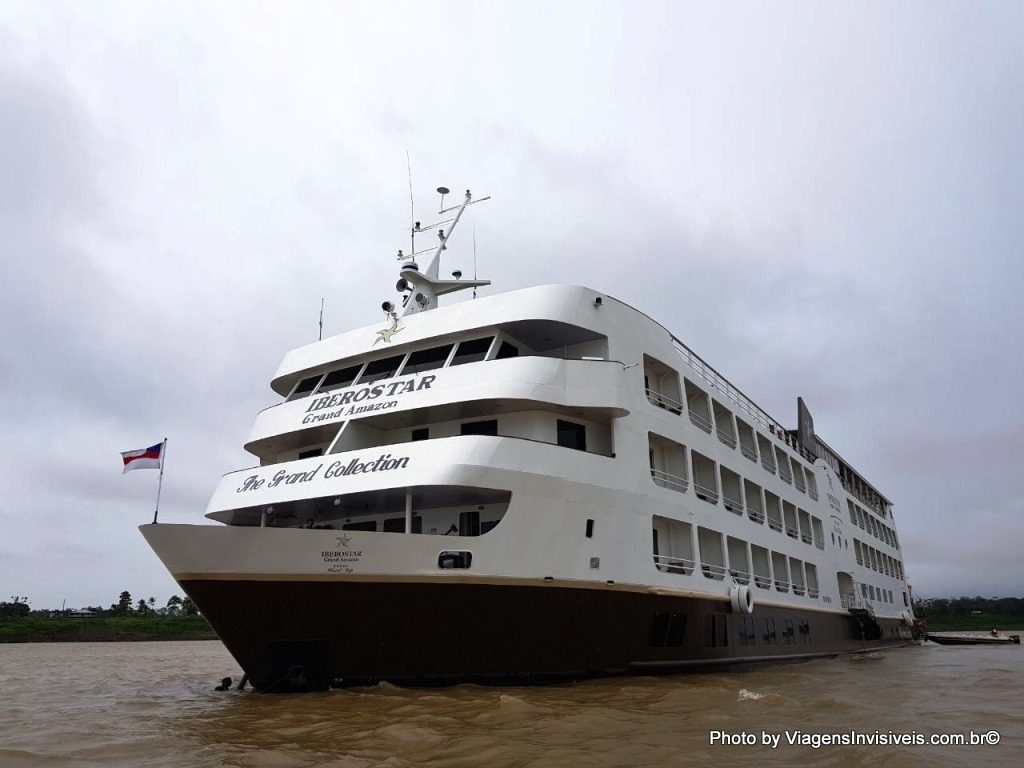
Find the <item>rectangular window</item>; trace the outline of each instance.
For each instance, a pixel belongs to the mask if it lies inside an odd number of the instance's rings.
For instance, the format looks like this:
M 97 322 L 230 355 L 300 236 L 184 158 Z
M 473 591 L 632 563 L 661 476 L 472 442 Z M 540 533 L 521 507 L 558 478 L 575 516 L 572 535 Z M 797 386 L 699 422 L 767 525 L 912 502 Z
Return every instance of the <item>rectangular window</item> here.
M 480 536 L 480 515 L 478 511 L 460 513 L 459 518 L 459 529 L 458 531 L 460 536 Z
M 372 520 L 371 521 L 355 522 L 346 523 L 342 525 L 343 530 L 376 531 L 376 522 Z
M 429 439 L 429 428 L 418 428 L 412 430 L 411 437 L 411 441 L 421 441 Z
M 300 381 L 292 393 L 288 396 L 287 400 L 290 401 L 300 399 L 309 395 L 314 389 L 322 377 L 322 373 L 317 375 L 305 378 Z
M 388 532 L 395 532 L 404 533 L 405 529 L 405 518 L 403 517 L 384 519 L 383 531 Z M 422 517 L 418 516 L 413 516 L 412 521 L 412 532 L 417 534 L 422 533 Z
M 410 354 L 408 359 L 402 370 L 403 375 L 407 374 L 420 373 L 443 367 L 449 356 L 453 345 L 449 344 L 443 346 L 417 351 Z
M 682 645 L 685 634 L 686 622 L 686 614 L 671 614 L 669 620 L 667 633 L 665 641 L 665 645 L 671 647 L 678 647 Z
M 777 641 L 776 628 L 776 620 L 773 618 L 765 618 L 763 621 L 763 640 L 765 644 L 771 645 L 775 645 Z
M 394 376 L 404 356 L 399 355 L 372 361 L 368 363 L 359 379 L 359 384 L 365 384 L 388 378 Z
M 330 372 L 325 378 L 318 389 L 318 392 L 326 392 L 346 387 L 352 384 L 362 367 L 362 365 L 355 365 L 343 369 Z
M 494 337 L 487 337 L 468 341 L 460 342 L 454 356 L 449 366 L 455 366 L 484 360 L 491 345 Z
M 575 423 L 561 420 L 557 420 L 557 444 L 560 446 L 574 449 L 584 451 L 586 450 L 586 430 L 585 425 Z
M 587 519 L 586 524 L 585 534 L 587 538 L 592 538 L 594 530 L 594 519 Z M 657 529 L 654 530 L 655 541 L 654 545 L 655 549 L 655 554 L 657 554 Z
M 517 357 L 520 353 L 518 348 L 506 341 L 502 341 L 502 342 L 496 355 L 495 354 L 495 359 L 503 359 Z
M 484 435 L 497 436 L 497 420 L 486 420 L 484 421 L 468 422 L 461 424 L 461 435 Z
M 709 647 L 728 647 L 728 629 L 727 616 L 720 614 L 706 615 L 705 645 Z

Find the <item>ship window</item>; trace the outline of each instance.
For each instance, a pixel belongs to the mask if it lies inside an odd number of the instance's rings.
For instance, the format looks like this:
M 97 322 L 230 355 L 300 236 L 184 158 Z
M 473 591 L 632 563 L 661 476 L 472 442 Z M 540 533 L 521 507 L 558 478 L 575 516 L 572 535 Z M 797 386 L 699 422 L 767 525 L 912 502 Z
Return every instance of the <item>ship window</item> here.
M 325 392 L 330 391 L 348 386 L 352 384 L 363 365 L 355 365 L 343 369 L 330 372 L 325 378 L 318 390 L 320 392 Z
M 713 614 L 706 617 L 706 628 L 705 645 L 709 647 L 728 647 L 728 631 L 727 616 L 723 614 Z
M 557 420 L 557 444 L 560 446 L 585 451 L 586 449 L 586 430 L 584 425 L 561 420 Z
M 754 616 L 744 616 L 740 618 L 742 623 L 739 632 L 739 641 L 740 645 L 755 645 L 757 640 Z
M 517 357 L 520 353 L 518 348 L 506 341 L 502 341 L 496 356 L 495 354 L 495 359 L 503 359 Z
M 763 642 L 770 645 L 775 645 L 777 640 L 776 631 L 776 620 L 773 618 L 763 618 L 763 625 L 764 630 L 763 635 Z
M 682 645 L 685 635 L 687 615 L 683 614 L 671 614 L 658 612 L 653 615 L 649 637 L 648 645 L 654 647 L 678 647 Z
M 472 511 L 460 513 L 459 520 L 458 532 L 460 536 L 480 536 L 480 518 L 479 511 Z
M 448 358 L 453 346 L 453 344 L 412 352 L 402 370 L 402 374 L 421 373 L 443 367 Z
M 290 401 L 298 399 L 308 396 L 314 389 L 322 377 L 322 374 L 318 374 L 301 380 L 286 400 Z
M 461 424 L 461 435 L 484 435 L 497 436 L 497 420 L 486 420 L 484 421 L 468 422 Z
M 405 533 L 405 518 L 403 517 L 384 519 L 383 531 L 388 532 L 392 532 Z M 422 516 L 413 516 L 412 521 L 412 533 L 418 534 L 422 532 Z
M 411 441 L 421 441 L 429 439 L 429 428 L 421 428 L 413 429 L 411 433 Z
M 477 362 L 484 360 L 493 340 L 492 336 L 459 343 L 458 347 L 449 365 L 454 366 L 468 363 Z
M 470 568 L 472 559 L 472 553 L 467 551 L 444 551 L 439 554 L 438 561 L 438 567 L 442 569 L 466 569 Z
M 359 384 L 364 384 L 369 383 L 394 376 L 403 358 L 402 354 L 377 360 L 368 363 L 359 379 Z
M 587 519 L 586 524 L 585 534 L 587 538 L 592 538 L 594 529 L 594 519 Z M 654 531 L 655 539 L 655 550 L 657 547 L 656 539 L 657 535 L 657 530 Z
M 342 530 L 348 530 L 371 531 L 376 531 L 376 521 L 371 520 L 369 521 L 343 523 Z
M 317 448 L 299 452 L 297 457 L 299 460 L 323 455 L 323 448 Z

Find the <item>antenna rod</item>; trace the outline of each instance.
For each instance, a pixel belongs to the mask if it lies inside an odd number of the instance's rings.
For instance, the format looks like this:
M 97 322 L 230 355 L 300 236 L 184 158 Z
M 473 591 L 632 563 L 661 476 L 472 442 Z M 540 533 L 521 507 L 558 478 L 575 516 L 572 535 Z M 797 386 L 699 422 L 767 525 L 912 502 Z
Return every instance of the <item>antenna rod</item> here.
M 318 340 L 322 340 L 323 322 L 324 303 L 324 299 L 322 296 L 321 303 L 319 322 L 319 333 Z
M 473 232 L 473 267 L 474 265 L 473 278 L 474 282 L 477 281 L 477 258 L 476 235 L 476 226 L 474 221 Z M 477 288 L 474 284 L 472 296 L 474 300 L 477 296 Z
M 415 233 L 416 229 L 415 224 L 414 201 L 411 168 L 411 158 L 407 149 L 407 164 L 410 200 L 410 254 L 415 253 Z

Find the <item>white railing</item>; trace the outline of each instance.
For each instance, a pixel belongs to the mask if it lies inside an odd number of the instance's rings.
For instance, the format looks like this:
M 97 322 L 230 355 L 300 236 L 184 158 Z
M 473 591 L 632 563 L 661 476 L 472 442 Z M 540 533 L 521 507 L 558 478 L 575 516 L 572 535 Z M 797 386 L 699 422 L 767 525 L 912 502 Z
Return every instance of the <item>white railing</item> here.
M 815 539 L 814 544 L 815 547 L 823 550 L 825 546 L 823 540 L 817 539 Z
M 800 473 L 794 474 L 794 484 L 797 489 L 803 492 L 806 492 L 806 486 L 804 481 Z
M 808 587 L 807 591 L 808 597 L 816 599 L 819 597 L 819 592 L 818 588 L 814 587 Z
M 796 539 L 799 538 L 799 534 L 798 530 L 786 524 L 785 529 L 786 534 L 792 538 Z
M 680 492 L 686 492 L 689 486 L 688 478 L 682 477 L 656 469 L 651 468 L 650 471 L 652 478 L 655 484 L 661 487 L 668 488 Z
M 788 581 L 777 579 L 775 579 L 774 582 L 776 590 L 780 592 L 788 592 L 790 586 Z
M 647 388 L 646 393 L 648 400 L 655 405 L 678 415 L 682 413 L 684 409 L 683 404 L 675 399 L 654 390 Z
M 719 497 L 717 490 L 706 487 L 696 483 L 694 483 L 695 492 L 700 499 L 717 504 Z
M 804 533 L 800 533 L 800 537 L 803 542 L 807 544 L 812 544 L 812 538 L 810 534 Z
M 712 431 L 712 425 L 708 420 L 691 409 L 688 414 L 691 422 L 696 426 L 710 434 Z
M 765 517 L 763 511 L 759 510 L 753 508 L 748 506 L 746 509 L 749 519 L 758 524 L 763 524 Z
M 779 463 L 779 476 L 782 480 L 788 484 L 792 484 L 792 476 L 789 470 L 783 469 L 784 465 Z
M 687 575 L 692 573 L 696 564 L 694 560 L 685 558 L 654 554 L 653 557 L 654 562 L 659 569 L 666 572 Z
M 754 575 L 754 582 L 757 587 L 764 589 L 771 589 L 771 578 L 767 576 L 759 575 Z
M 781 532 L 783 529 L 783 525 L 781 520 L 776 519 L 769 517 L 768 522 L 769 527 L 773 530 Z
M 777 473 L 776 472 L 776 466 L 774 462 L 770 461 L 763 456 L 762 455 L 761 462 L 764 469 L 773 474 Z
M 716 434 L 719 440 L 731 448 L 736 448 L 736 439 L 730 434 L 720 429 L 716 429 Z
M 723 504 L 727 510 L 736 514 L 741 515 L 743 514 L 743 504 L 726 496 L 723 495 Z
M 742 455 L 752 461 L 757 461 L 758 457 L 756 452 L 747 446 L 741 443 L 740 448 Z
M 730 569 L 729 572 L 735 582 L 745 585 L 750 583 L 750 573 L 742 570 Z
M 804 595 L 805 591 L 804 585 L 793 583 L 793 590 L 794 594 L 799 595 Z
M 701 568 L 705 577 L 719 580 L 724 579 L 727 572 L 724 566 L 701 561 Z

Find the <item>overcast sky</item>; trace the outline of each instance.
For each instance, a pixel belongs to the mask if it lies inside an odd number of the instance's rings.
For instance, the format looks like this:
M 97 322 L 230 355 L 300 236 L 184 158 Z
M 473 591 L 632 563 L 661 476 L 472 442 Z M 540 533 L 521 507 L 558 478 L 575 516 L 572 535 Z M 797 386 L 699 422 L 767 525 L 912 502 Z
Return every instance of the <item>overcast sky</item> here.
M 407 151 L 421 212 L 432 209 L 438 184 L 494 198 L 474 212 L 480 271 L 499 291 L 552 282 L 582 283 L 617 296 L 659 320 L 783 423 L 795 425 L 795 397 L 805 397 L 820 435 L 892 500 L 910 581 L 917 596 L 1024 594 L 1024 416 L 1021 409 L 1024 200 L 1024 8 L 1018 3 L 530 3 L 42 3 L 4 1 L 0 5 L 0 596 L 27 595 L 35 608 L 112 603 L 122 589 L 163 602 L 179 591 L 135 527 L 152 517 L 156 472 L 121 473 L 119 453 L 170 438 L 161 511 L 164 522 L 199 522 L 221 474 L 256 463 L 241 447 L 259 409 L 276 401 L 268 383 L 285 351 L 316 338 L 320 297 L 326 297 L 326 334 L 381 320 L 380 301 L 391 296 L 408 216 Z M 447 268 L 473 269 L 469 232 L 456 234 Z

